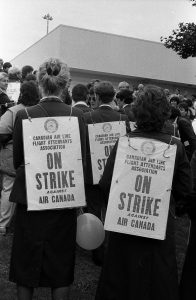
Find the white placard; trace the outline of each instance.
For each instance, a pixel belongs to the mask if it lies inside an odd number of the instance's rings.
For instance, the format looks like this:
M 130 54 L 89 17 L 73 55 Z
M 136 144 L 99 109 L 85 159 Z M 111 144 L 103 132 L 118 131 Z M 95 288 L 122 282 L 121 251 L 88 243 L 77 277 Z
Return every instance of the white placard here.
M 8 83 L 8 87 L 6 91 L 6 92 L 10 100 L 13 101 L 17 103 L 20 93 L 20 82 L 10 82 Z
M 113 122 L 90 124 L 88 126 L 89 139 L 91 155 L 92 170 L 93 176 L 93 184 L 98 184 L 100 179 L 102 175 L 108 158 L 110 154 L 113 147 L 120 136 L 124 136 L 126 133 L 126 126 L 125 121 L 115 121 Z
M 165 237 L 168 214 L 173 174 L 176 152 L 176 145 L 170 145 L 168 149 L 168 144 L 153 139 L 135 138 L 122 137 L 119 141 L 114 168 L 108 204 L 104 226 L 106 230 L 145 237 L 163 240 Z
M 23 133 L 25 161 L 25 168 L 27 195 L 28 210 L 41 210 L 79 207 L 86 205 L 85 199 L 83 171 L 81 154 L 80 137 L 78 121 L 77 117 L 48 117 L 46 118 L 32 118 L 31 121 L 27 120 L 23 120 Z

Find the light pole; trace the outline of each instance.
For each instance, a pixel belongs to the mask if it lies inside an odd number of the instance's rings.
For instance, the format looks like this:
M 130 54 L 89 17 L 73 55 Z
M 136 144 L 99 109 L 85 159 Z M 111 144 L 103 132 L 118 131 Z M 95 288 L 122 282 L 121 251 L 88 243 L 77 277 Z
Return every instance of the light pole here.
M 46 20 L 47 20 L 47 33 L 48 35 L 49 27 L 49 21 L 52 21 L 53 20 L 52 15 L 51 17 L 49 13 L 47 14 L 42 18 Z

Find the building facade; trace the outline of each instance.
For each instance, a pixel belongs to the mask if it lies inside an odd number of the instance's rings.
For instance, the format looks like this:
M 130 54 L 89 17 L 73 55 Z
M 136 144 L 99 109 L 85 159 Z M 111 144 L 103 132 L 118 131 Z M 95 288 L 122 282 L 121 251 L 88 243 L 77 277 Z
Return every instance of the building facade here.
M 71 69 L 72 85 L 79 83 L 88 83 L 91 79 L 110 80 L 116 88 L 121 80 L 129 82 L 132 87 L 136 87 L 139 83 L 148 84 L 156 84 L 168 89 L 173 93 L 177 87 L 180 89 L 182 94 L 196 94 L 196 58 L 181 59 L 174 51 L 168 49 L 161 43 L 134 38 L 105 33 L 62 25 L 59 26 L 20 54 L 11 61 L 12 65 L 19 67 L 26 65 L 31 65 L 36 69 L 45 60 L 50 57 L 55 57 L 59 58 L 67 63 Z

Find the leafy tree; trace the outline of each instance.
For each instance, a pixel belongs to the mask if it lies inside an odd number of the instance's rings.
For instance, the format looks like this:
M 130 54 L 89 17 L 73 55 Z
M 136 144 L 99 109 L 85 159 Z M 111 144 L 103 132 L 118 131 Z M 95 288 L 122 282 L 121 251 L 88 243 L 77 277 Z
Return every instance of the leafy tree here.
M 196 6 L 196 0 L 189 0 L 192 2 L 192 6 Z
M 175 30 L 172 31 L 172 35 L 168 37 L 161 37 L 160 39 L 162 43 L 166 46 L 164 47 L 174 50 L 181 58 L 185 59 L 189 57 L 196 57 L 196 24 L 192 23 L 179 23 L 179 28 Z M 196 6 L 196 0 L 189 0 L 192 2 L 192 6 Z

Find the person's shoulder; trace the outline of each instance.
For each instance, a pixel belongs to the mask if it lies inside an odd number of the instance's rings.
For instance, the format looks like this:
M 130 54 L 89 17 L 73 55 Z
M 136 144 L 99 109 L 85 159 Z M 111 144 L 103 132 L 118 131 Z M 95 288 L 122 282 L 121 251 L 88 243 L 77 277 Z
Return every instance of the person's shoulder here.
M 173 136 L 171 136 L 171 144 L 176 144 L 177 146 L 181 146 L 182 144 L 182 143 L 180 139 L 180 138 Z
M 84 112 L 84 115 L 85 119 L 92 118 L 90 117 L 98 114 L 99 114 L 99 111 L 97 110 L 90 110 L 86 112 Z
M 19 119 L 17 118 L 23 119 L 27 119 L 28 117 L 28 113 L 30 117 L 31 115 L 30 114 L 30 110 L 34 107 L 32 106 L 33 107 L 29 107 L 27 108 L 23 107 L 23 108 L 18 110 L 16 113 L 16 118 Z
M 122 121 L 123 119 L 124 121 L 128 120 L 128 116 L 126 114 L 120 113 L 116 111 L 118 117 L 119 115 Z
M 120 111 L 113 110 L 111 113 L 111 117 L 113 117 L 113 118 L 118 120 L 119 119 L 123 121 L 127 121 L 126 120 L 128 121 L 128 117 L 124 112 Z
M 3 92 L 1 92 L 0 95 L 0 104 L 3 104 L 11 102 L 10 101 L 10 100 L 7 94 Z
M 24 109 L 24 105 L 22 104 L 19 104 L 15 105 L 11 107 L 8 108 L 8 111 L 15 113 L 22 109 Z
M 190 119 L 183 117 L 179 117 L 178 119 L 178 123 L 177 121 L 178 125 L 190 125 L 191 123 Z
M 72 108 L 72 114 L 75 116 L 83 116 L 84 113 L 83 112 L 80 108 L 72 107 L 73 108 L 70 107 L 71 110 Z

